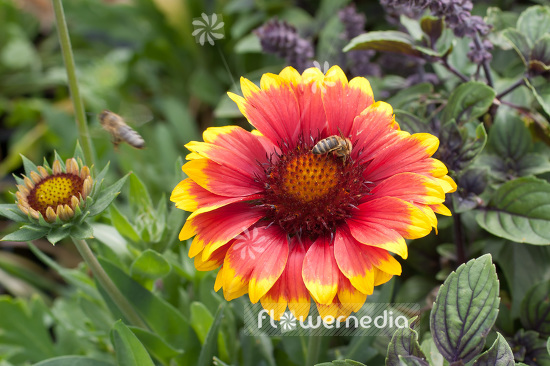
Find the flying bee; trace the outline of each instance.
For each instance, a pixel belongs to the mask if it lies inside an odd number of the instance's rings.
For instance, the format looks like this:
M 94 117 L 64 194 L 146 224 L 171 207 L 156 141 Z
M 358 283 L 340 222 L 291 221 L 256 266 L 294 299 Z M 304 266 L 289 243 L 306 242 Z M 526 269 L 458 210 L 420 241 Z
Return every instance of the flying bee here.
M 110 132 L 113 138 L 113 143 L 116 149 L 119 143 L 124 142 L 137 149 L 143 149 L 145 146 L 145 140 L 135 130 L 128 126 L 122 117 L 115 113 L 108 110 L 103 110 L 99 115 L 99 119 L 102 126 L 106 131 Z
M 325 154 L 332 152 L 338 157 L 343 157 L 344 163 L 349 156 L 352 150 L 352 144 L 350 139 L 337 135 L 333 135 L 321 140 L 312 148 L 311 152 L 316 155 Z

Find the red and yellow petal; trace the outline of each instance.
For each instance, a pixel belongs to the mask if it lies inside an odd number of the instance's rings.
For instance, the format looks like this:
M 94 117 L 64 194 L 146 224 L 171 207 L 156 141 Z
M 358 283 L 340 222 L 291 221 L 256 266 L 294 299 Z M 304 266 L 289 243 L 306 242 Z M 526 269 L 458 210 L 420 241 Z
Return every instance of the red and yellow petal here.
M 324 86 L 326 90 L 322 95 L 323 103 L 328 126 L 328 135 L 338 135 L 351 136 L 355 117 L 359 115 L 362 111 L 374 102 L 374 99 L 371 86 L 367 79 L 363 78 L 355 78 L 349 82 L 341 69 L 337 66 L 333 66 L 327 72 L 324 79 Z
M 322 304 L 330 304 L 337 292 L 339 271 L 334 255 L 334 247 L 330 242 L 329 238 L 323 237 L 319 238 L 311 245 L 306 254 L 303 262 L 302 277 L 306 287 L 315 301 Z
M 386 196 L 395 197 L 411 203 L 415 203 L 428 205 L 439 204 L 445 201 L 445 193 L 438 182 L 423 175 L 406 172 L 397 174 L 379 183 L 370 193 L 372 193 L 365 198 L 374 199 Z
M 309 313 L 310 307 L 310 295 L 302 279 L 302 269 L 304 258 L 306 254 L 306 245 L 300 242 L 296 236 L 291 241 L 287 263 L 283 272 L 277 281 L 265 296 L 261 298 L 262 306 L 269 311 L 273 310 L 274 319 L 279 320 L 288 305 L 288 308 L 297 319 L 305 319 Z
M 226 299 L 231 300 L 235 294 L 248 292 L 253 303 L 257 302 L 260 298 L 266 294 L 279 278 L 285 267 L 288 256 L 288 241 L 285 233 L 275 226 L 268 227 L 255 227 L 249 231 L 250 235 L 241 235 L 233 242 L 226 254 L 223 266 L 222 285 Z
M 419 172 L 416 170 L 424 168 L 425 173 L 430 173 L 434 176 L 442 171 L 444 176 L 447 171 L 446 167 L 442 167 L 438 165 L 439 160 L 429 158 L 437 148 L 439 141 L 435 136 L 428 134 L 415 134 L 404 138 L 400 138 L 384 148 L 380 148 L 371 154 L 365 154 L 372 159 L 364 171 L 364 175 L 374 182 L 380 181 L 398 173 L 405 172 Z
M 340 302 L 345 308 L 349 309 L 353 312 L 359 311 L 365 302 L 367 298 L 367 294 L 360 291 L 355 287 L 347 277 L 342 274 L 341 273 L 340 277 L 337 296 Z
M 368 161 L 372 159 L 379 150 L 394 143 L 402 138 L 396 131 L 399 128 L 395 121 L 392 107 L 387 103 L 380 101 L 370 105 L 359 114 L 355 119 L 351 138 L 355 144 L 354 148 L 352 151 L 352 157 L 359 162 Z
M 194 262 L 195 268 L 199 271 L 209 271 L 213 270 L 222 266 L 227 252 L 230 246 L 229 244 L 228 244 L 221 247 L 212 253 L 207 260 L 203 260 L 203 256 L 200 253 L 194 257 Z
M 235 101 L 241 111 L 250 123 L 264 135 L 274 143 L 284 141 L 291 143 L 297 141 L 300 131 L 300 115 L 299 104 L 293 90 L 281 76 L 273 74 L 263 74 L 261 83 L 262 89 L 257 87 L 247 79 L 241 77 L 241 88 L 243 92 L 244 98 L 232 93 L 228 93 L 231 99 Z
M 200 209 L 204 212 L 224 206 L 231 203 L 256 199 L 260 196 L 256 195 L 237 197 L 229 197 L 217 195 L 203 188 L 197 184 L 190 178 L 186 178 L 175 187 L 170 198 L 171 202 L 175 202 L 176 207 L 186 211 L 190 211 L 192 212 Z
M 373 246 L 388 250 L 397 254 L 406 260 L 407 254 L 407 247 L 403 238 L 417 238 L 425 236 L 430 232 L 432 227 L 429 218 L 419 209 L 413 205 L 400 199 L 391 197 L 383 197 L 370 201 L 366 202 L 358 206 L 359 210 L 355 212 L 353 216 L 347 220 L 352 236 L 360 242 L 364 244 Z
M 300 108 L 300 115 L 301 129 L 304 136 L 317 136 L 321 134 L 325 131 L 327 124 L 325 112 L 322 99 L 323 85 L 324 76 L 320 70 L 316 68 L 308 68 L 302 75 L 301 82 L 296 85 L 293 85 L 295 94 L 297 96 Z
M 185 146 L 196 153 L 215 161 L 220 164 L 230 166 L 240 171 L 244 174 L 253 176 L 264 172 L 260 163 L 265 163 L 269 154 L 275 150 L 275 145 L 271 144 L 264 144 L 261 137 L 255 135 L 237 126 L 226 126 L 222 127 L 211 127 L 205 130 L 203 134 L 204 142 L 191 142 Z
M 369 295 L 373 293 L 374 287 L 374 266 L 370 258 L 362 249 L 363 244 L 357 242 L 351 235 L 347 229 L 343 228 L 337 230 L 334 242 L 334 256 L 339 269 L 345 277 L 347 277 L 355 288 L 364 294 Z M 373 247 L 371 249 L 378 249 Z M 377 253 L 373 250 L 376 255 Z
M 264 212 L 260 209 L 254 207 L 245 202 L 238 202 L 217 209 L 213 211 L 205 212 L 188 218 L 181 231 L 179 237 L 180 240 L 186 240 L 196 235 L 191 245 L 189 256 L 192 257 L 203 251 L 203 259 L 205 260 L 217 249 L 241 233 L 259 220 L 264 216 Z
M 243 174 L 231 168 L 207 159 L 197 159 L 187 162 L 182 168 L 189 178 L 205 189 L 215 194 L 223 196 L 246 196 L 261 192 L 263 188 L 259 183 L 255 182 L 251 176 Z

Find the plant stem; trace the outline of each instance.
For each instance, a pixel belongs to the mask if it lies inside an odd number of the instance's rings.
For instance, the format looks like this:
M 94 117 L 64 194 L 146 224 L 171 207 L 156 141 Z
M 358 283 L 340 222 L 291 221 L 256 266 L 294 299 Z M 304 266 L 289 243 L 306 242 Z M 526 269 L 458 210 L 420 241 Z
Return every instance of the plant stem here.
M 76 123 L 86 163 L 89 166 L 94 165 L 95 160 L 91 141 L 85 116 L 84 104 L 81 98 L 76 75 L 76 71 L 73 54 L 62 4 L 61 0 L 53 0 L 53 4 L 55 13 L 56 23 L 64 61 L 68 79 L 70 93 L 75 113 Z
M 463 81 L 465 82 L 469 81 L 469 78 L 456 69 L 451 65 L 448 62 L 447 57 L 443 57 L 445 58 L 441 58 L 440 60 L 447 69 L 458 77 Z
M 320 336 L 309 336 L 308 346 L 307 351 L 305 366 L 314 366 L 317 362 L 318 364 L 321 349 L 321 345 L 322 337 Z
M 492 76 L 489 65 L 489 61 L 485 60 L 481 63 L 487 80 L 488 85 L 492 88 L 494 87 Z M 482 43 L 478 33 L 476 32 L 474 39 L 474 42 L 478 50 L 484 50 L 484 47 Z
M 123 294 L 119 290 L 101 266 L 99 262 L 91 250 L 86 241 L 79 239 L 72 239 L 77 249 L 99 283 L 107 293 L 126 318 L 132 325 L 140 327 L 144 329 L 149 329 L 145 322 L 139 316 Z
M 456 248 L 457 256 L 457 261 L 458 265 L 466 262 L 465 246 L 461 220 L 461 214 L 457 213 L 453 213 L 454 235 L 454 239 Z
M 496 96 L 496 99 L 500 99 L 517 88 L 523 85 L 525 85 L 525 79 L 523 78 L 521 78 L 509 87 L 500 93 Z

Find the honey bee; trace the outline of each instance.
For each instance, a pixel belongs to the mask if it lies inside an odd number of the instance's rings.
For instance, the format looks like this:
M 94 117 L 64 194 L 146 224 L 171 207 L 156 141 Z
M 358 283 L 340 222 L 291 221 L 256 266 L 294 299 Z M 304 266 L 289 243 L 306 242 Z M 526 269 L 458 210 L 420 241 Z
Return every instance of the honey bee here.
M 104 110 L 99 115 L 99 119 L 102 126 L 106 131 L 110 132 L 113 138 L 113 143 L 116 148 L 120 142 L 125 142 L 131 146 L 138 149 L 143 149 L 145 146 L 145 141 L 135 130 L 128 126 L 122 117 L 115 113 L 108 110 Z
M 318 155 L 322 154 L 326 154 L 332 152 L 338 157 L 343 157 L 344 163 L 349 156 L 352 150 L 352 144 L 350 139 L 337 135 L 333 135 L 319 141 L 312 149 L 312 153 Z

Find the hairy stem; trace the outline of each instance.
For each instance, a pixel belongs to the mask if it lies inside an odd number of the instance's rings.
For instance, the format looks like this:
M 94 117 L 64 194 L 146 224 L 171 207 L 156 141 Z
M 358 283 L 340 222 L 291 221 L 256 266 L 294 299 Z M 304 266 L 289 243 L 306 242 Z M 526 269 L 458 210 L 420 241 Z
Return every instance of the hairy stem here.
M 126 298 L 119 290 L 101 266 L 99 262 L 91 250 L 86 241 L 79 239 L 72 239 L 77 249 L 99 283 L 129 322 L 133 325 L 144 329 L 148 329 L 147 325 L 140 317 Z
M 94 158 L 93 147 L 89 133 L 85 115 L 84 105 L 80 93 L 76 75 L 76 71 L 73 54 L 61 0 L 53 0 L 53 4 L 54 8 L 57 28 L 68 79 L 69 87 L 70 92 L 76 119 L 76 123 L 80 140 L 82 147 L 86 164 L 90 166 L 94 164 L 95 160 Z

